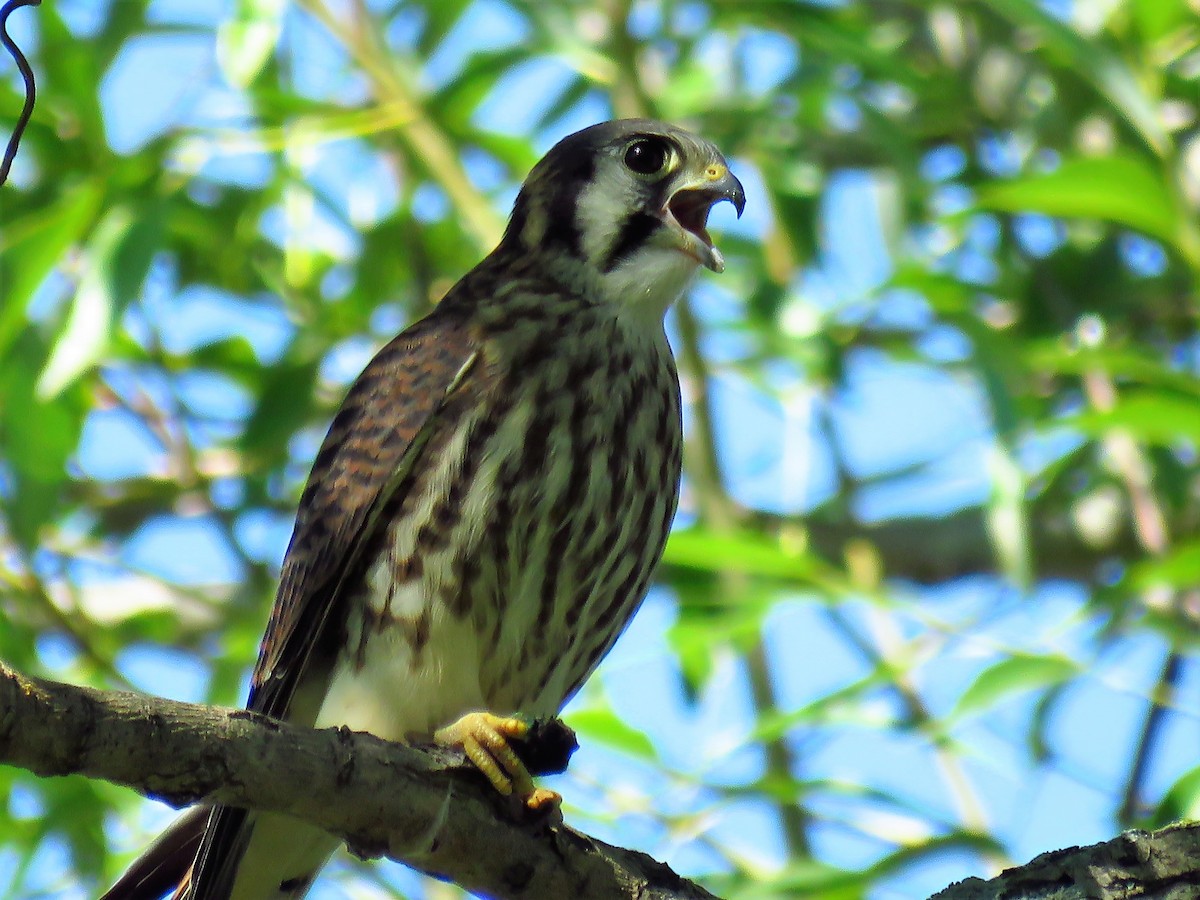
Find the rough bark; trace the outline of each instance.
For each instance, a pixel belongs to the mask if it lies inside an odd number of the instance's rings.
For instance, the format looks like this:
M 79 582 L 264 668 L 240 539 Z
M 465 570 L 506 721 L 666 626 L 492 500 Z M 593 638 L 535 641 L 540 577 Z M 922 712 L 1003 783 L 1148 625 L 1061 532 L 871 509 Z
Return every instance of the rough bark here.
M 1026 865 L 1008 870 L 989 881 L 973 878 L 954 884 L 935 895 L 931 900 L 1128 900 L 1135 897 L 1144 900 L 1192 900 L 1200 896 L 1200 822 L 1169 826 L 1156 832 L 1130 831 L 1106 842 L 1082 848 L 1071 848 L 1042 854 Z
M 642 853 L 615 847 L 561 825 L 523 823 L 458 753 L 436 748 L 413 748 L 344 729 L 313 730 L 298 728 L 243 711 L 176 702 L 128 692 L 105 692 L 23 676 L 0 663 L 0 763 L 21 767 L 41 776 L 79 774 L 120 784 L 178 807 L 196 802 L 221 803 L 296 816 L 340 836 L 360 856 L 386 856 L 497 899 L 558 897 L 654 900 L 697 900 L 713 896 Z
M 178 807 L 196 802 L 218 802 L 297 816 L 339 835 L 361 856 L 385 856 L 495 898 L 571 897 L 580 900 L 713 900 L 713 895 L 642 853 L 615 847 L 561 825 L 523 823 L 458 753 L 439 748 L 414 748 L 343 729 L 308 730 L 242 711 L 182 703 L 126 692 L 105 692 L 22 676 L 0 663 L 0 763 L 18 766 L 42 776 L 79 774 L 120 784 Z M 1153 833 L 1131 831 L 1103 844 L 1046 853 L 991 880 L 972 878 L 947 887 L 930 900 L 1114 900 L 1136 896 L 1148 900 L 1189 900 L 1200 897 L 1200 824 L 1178 824 Z

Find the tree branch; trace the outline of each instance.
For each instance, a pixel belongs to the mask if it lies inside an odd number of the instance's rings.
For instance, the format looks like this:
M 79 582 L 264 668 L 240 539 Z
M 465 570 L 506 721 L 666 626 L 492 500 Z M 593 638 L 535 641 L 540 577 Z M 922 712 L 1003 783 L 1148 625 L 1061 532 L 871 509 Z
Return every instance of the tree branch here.
M 1130 831 L 1106 842 L 1082 848 L 1072 848 L 1043 854 L 1024 866 L 1007 870 L 992 880 L 973 878 L 954 884 L 933 896 L 930 900 L 1050 900 L 1121 900 L 1135 896 L 1144 900 L 1168 900 L 1172 898 L 1195 897 L 1200 889 L 1200 822 L 1170 826 L 1154 832 Z
M 936 518 L 917 516 L 896 518 L 873 523 L 833 518 L 818 511 L 804 521 L 811 549 L 829 560 L 842 560 L 847 543 L 854 540 L 867 540 L 879 554 L 885 577 L 923 584 L 938 584 L 957 578 L 981 574 L 999 574 L 987 527 L 986 512 L 982 507 L 968 507 Z M 1102 540 L 1089 542 L 1070 518 L 1070 511 L 1048 502 L 1035 502 L 1031 520 L 1036 576 L 1039 580 L 1064 579 L 1093 584 L 1101 573 L 1102 564 L 1108 559 L 1135 560 L 1144 555 L 1127 520 L 1118 521 Z M 754 527 L 768 527 L 795 520 L 756 512 L 751 522 Z
M 219 803 L 295 816 L 341 837 L 360 856 L 385 856 L 495 898 L 573 897 L 630 900 L 712 900 L 712 895 L 644 854 L 615 847 L 563 826 L 522 824 L 459 753 L 439 748 L 414 748 L 343 729 L 311 730 L 277 722 L 250 712 L 183 703 L 127 692 L 106 692 L 26 677 L 0 663 L 0 761 L 45 776 L 79 774 L 120 784 L 178 807 L 196 802 Z

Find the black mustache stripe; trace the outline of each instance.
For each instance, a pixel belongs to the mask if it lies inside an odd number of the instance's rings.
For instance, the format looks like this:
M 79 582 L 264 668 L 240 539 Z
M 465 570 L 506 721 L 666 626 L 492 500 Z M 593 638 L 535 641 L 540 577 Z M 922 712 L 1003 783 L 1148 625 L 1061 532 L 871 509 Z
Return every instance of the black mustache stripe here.
M 610 272 L 624 260 L 636 252 L 663 223 L 659 218 L 643 212 L 635 212 L 628 216 L 621 225 L 616 239 L 606 254 L 601 266 L 603 272 Z

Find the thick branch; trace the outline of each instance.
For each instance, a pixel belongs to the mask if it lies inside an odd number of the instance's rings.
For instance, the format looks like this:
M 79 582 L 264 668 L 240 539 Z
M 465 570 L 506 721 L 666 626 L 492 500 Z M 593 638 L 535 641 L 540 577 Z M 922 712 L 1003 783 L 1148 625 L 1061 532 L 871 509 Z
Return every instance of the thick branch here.
M 1131 831 L 1106 842 L 1082 848 L 1072 848 L 1043 854 L 1024 866 L 1008 870 L 992 880 L 970 879 L 955 884 L 934 895 L 930 900 L 1088 900 L 1121 900 L 1135 896 L 1144 900 L 1172 900 L 1200 895 L 1200 822 L 1170 826 L 1155 832 Z
M 287 814 L 311 822 L 339 836 L 360 855 L 383 855 L 453 881 L 470 890 L 499 898 L 709 898 L 713 896 L 642 853 L 615 847 L 565 827 L 531 826 L 517 823 L 500 798 L 456 752 L 413 748 L 342 729 L 310 730 L 276 722 L 249 712 L 182 703 L 126 692 L 104 692 L 25 677 L 0 664 L 0 761 L 45 776 L 80 774 L 124 785 L 177 806 L 203 801 Z
M 934 585 L 954 578 L 999 572 L 988 532 L 985 510 L 973 506 L 936 518 L 917 517 L 892 519 L 875 523 L 831 520 L 818 514 L 804 522 L 812 549 L 830 560 L 840 560 L 849 541 L 866 539 L 879 553 L 886 577 Z M 1065 513 L 1045 503 L 1035 506 L 1031 518 L 1032 540 L 1035 556 L 1035 573 L 1038 580 L 1061 579 L 1092 583 L 1097 577 L 1105 559 L 1136 559 L 1142 555 L 1128 522 L 1120 522 L 1097 543 L 1088 543 Z M 768 525 L 775 517 L 759 516 Z

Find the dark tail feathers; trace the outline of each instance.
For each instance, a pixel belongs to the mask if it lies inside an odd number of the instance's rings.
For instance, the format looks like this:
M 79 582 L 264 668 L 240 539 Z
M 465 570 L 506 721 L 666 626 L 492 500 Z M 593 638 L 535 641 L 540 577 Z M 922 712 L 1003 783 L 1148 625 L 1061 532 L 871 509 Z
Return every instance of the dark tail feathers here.
M 210 814 L 209 807 L 193 807 L 177 820 L 144 851 L 100 900 L 156 900 L 180 887 L 188 876 Z

